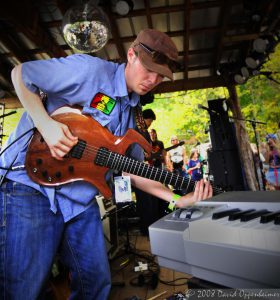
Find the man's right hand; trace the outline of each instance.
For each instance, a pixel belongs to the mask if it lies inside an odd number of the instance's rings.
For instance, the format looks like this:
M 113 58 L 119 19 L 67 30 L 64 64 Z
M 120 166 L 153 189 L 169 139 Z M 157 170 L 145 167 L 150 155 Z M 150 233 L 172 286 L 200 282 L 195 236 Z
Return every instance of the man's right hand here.
M 58 160 L 62 160 L 65 155 L 72 149 L 72 147 L 76 145 L 78 141 L 78 137 L 73 136 L 67 125 L 56 121 L 51 118 L 49 121 L 40 126 L 39 131 L 42 135 L 50 150 L 51 156 Z

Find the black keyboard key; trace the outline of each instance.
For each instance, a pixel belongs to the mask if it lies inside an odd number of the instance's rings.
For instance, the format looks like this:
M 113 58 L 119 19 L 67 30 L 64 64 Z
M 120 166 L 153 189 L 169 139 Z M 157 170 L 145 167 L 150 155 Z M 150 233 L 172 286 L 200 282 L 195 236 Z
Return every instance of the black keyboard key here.
M 243 215 L 248 213 L 253 212 L 256 210 L 254 209 L 250 209 L 248 210 L 242 211 L 231 214 L 228 219 L 230 221 L 234 221 L 241 218 L 242 215 L 243 217 Z
M 178 209 L 174 211 L 172 215 L 174 218 L 179 218 L 180 214 L 182 211 L 182 209 Z
M 240 211 L 240 209 L 236 208 L 235 209 L 231 209 L 219 212 L 213 213 L 212 218 L 214 220 L 226 217 L 232 214 Z
M 270 212 L 267 214 L 261 216 L 260 223 L 267 223 L 272 221 L 276 219 L 275 218 L 279 215 L 280 217 L 280 211 L 276 211 L 278 212 Z
M 240 219 L 241 222 L 246 222 L 262 216 L 263 215 L 268 213 L 269 211 L 265 209 L 261 210 L 249 213 L 243 215 Z

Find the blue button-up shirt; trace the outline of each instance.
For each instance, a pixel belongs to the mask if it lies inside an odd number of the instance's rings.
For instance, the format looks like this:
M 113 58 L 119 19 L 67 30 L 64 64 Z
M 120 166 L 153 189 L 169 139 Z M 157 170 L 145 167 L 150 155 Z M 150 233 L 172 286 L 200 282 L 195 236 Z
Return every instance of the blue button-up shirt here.
M 120 65 L 87 55 L 77 54 L 64 58 L 27 62 L 22 65 L 22 78 L 25 85 L 30 91 L 39 94 L 40 91 L 47 94 L 47 100 L 45 104 L 46 110 L 50 114 L 59 108 L 66 105 L 70 106 L 79 105 L 83 107 L 83 113 L 89 114 L 103 126 L 107 127 L 114 135 L 119 136 L 124 135 L 129 128 L 135 128 L 135 120 L 132 108 L 139 104 L 139 97 L 136 93 L 128 94 L 125 78 L 125 64 Z M 14 171 L 8 171 L 7 178 L 30 186 L 40 191 L 49 199 L 51 209 L 55 214 L 58 204 L 66 222 L 85 210 L 92 202 L 95 195 L 98 194 L 98 190 L 91 184 L 83 181 L 80 181 L 62 185 L 58 188 L 41 186 L 33 182 L 28 176 L 25 169 Z M 17 167 L 24 166 L 26 153 L 29 140 L 32 133 L 25 135 L 13 144 L 0 158 L 0 166 L 8 168 L 12 166 Z M 35 125 L 26 111 L 22 116 L 17 127 L 8 139 L 6 146 L 10 144 Z M 91 105 L 94 97 L 98 93 L 104 94 L 116 101 L 114 108 L 109 114 L 104 113 L 103 111 Z M 138 147 L 132 147 L 130 155 L 137 159 L 143 159 L 143 154 Z M 107 181 L 110 176 L 108 171 L 107 176 Z M 4 175 L 4 170 L 0 172 Z

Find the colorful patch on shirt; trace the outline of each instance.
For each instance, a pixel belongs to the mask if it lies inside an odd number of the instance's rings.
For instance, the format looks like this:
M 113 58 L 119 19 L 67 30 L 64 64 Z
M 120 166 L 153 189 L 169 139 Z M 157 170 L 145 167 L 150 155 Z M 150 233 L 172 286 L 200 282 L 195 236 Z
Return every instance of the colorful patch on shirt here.
M 107 115 L 110 115 L 116 104 L 116 100 L 102 93 L 97 93 L 91 102 L 90 107 L 95 108 Z

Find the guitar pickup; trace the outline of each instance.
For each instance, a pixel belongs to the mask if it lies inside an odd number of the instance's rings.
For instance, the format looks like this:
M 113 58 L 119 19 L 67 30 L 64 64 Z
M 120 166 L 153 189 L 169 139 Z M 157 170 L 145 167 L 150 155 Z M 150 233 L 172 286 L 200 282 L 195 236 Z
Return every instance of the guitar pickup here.
M 81 158 L 86 147 L 86 142 L 87 141 L 79 140 L 77 144 L 71 149 L 70 153 L 69 153 L 72 158 L 75 158 L 79 159 Z

